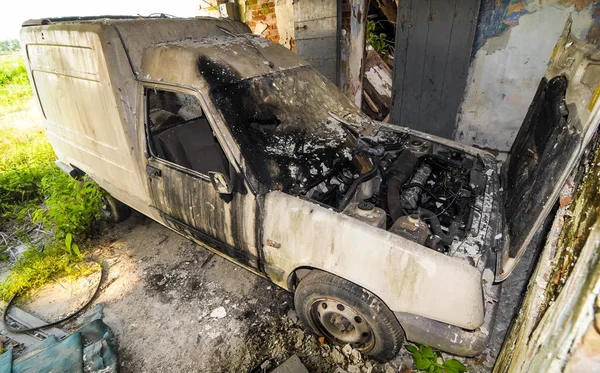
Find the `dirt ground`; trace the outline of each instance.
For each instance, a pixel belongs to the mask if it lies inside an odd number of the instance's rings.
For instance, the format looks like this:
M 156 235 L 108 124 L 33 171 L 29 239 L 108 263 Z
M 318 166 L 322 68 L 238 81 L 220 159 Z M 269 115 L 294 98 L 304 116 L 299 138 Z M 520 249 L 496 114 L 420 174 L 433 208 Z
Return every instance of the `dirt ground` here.
M 107 284 L 97 301 L 106 303 L 105 321 L 117 333 L 122 372 L 174 371 L 181 372 L 246 372 L 266 359 L 281 363 L 295 353 L 311 372 L 332 372 L 339 366 L 350 372 L 369 371 L 385 371 L 386 366 L 379 366 L 363 359 L 357 352 L 320 343 L 299 321 L 293 309 L 293 296 L 280 288 L 166 229 L 145 217 L 136 214 L 122 225 L 110 230 L 98 248 L 98 255 L 105 258 L 108 269 Z M 388 371 L 399 371 L 413 359 L 407 359 L 388 366 Z
M 394 360 L 384 365 L 364 359 L 357 351 L 320 342 L 299 322 L 294 310 L 292 294 L 193 243 L 136 212 L 129 219 L 120 225 L 101 229 L 94 243 L 93 256 L 103 263 L 105 277 L 96 303 L 105 302 L 105 321 L 117 335 L 119 348 L 120 366 L 122 372 L 247 372 L 268 358 L 275 366 L 296 353 L 310 372 L 407 372 L 413 369 L 412 358 L 404 348 Z M 56 319 L 66 313 L 65 303 L 72 309 L 86 299 L 84 288 L 90 293 L 99 276 L 93 275 L 74 288 L 67 284 L 55 284 L 53 290 L 41 291 L 28 301 L 26 309 L 46 320 Z M 518 278 L 505 288 L 511 295 L 501 307 L 499 319 L 490 348 L 475 358 L 461 359 L 471 372 L 486 372 L 490 371 L 519 298 L 525 278 Z M 61 291 L 69 293 L 71 298 L 56 294 Z M 64 327 L 68 329 L 76 325 L 75 321 Z

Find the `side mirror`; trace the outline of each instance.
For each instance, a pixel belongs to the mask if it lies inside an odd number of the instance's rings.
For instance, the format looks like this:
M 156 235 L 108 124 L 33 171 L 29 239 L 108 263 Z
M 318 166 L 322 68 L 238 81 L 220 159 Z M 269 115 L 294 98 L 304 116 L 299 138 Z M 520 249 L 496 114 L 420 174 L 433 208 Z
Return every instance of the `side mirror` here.
M 214 189 L 220 194 L 224 194 L 229 195 L 233 193 L 233 185 L 229 178 L 225 175 L 219 172 L 213 171 L 208 172 L 212 184 Z

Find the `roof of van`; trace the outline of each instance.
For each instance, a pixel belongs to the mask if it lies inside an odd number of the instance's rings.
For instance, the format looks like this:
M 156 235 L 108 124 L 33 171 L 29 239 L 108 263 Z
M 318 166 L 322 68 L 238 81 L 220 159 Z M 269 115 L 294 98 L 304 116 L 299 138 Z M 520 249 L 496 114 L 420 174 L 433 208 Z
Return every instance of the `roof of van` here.
M 209 40 L 221 38 L 228 35 L 251 34 L 250 28 L 245 24 L 240 22 L 222 18 L 199 17 L 195 18 L 136 17 L 128 16 L 99 16 L 95 17 L 80 17 L 46 18 L 24 21 L 21 33 L 23 42 L 41 42 L 36 34 L 44 32 L 42 44 L 52 43 L 54 38 L 64 38 L 60 31 L 76 31 L 101 33 L 105 29 L 114 29 L 121 40 L 130 62 L 132 70 L 138 77 L 142 77 L 142 62 L 144 51 L 153 46 L 163 43 L 187 40 Z M 55 40 L 59 44 L 63 44 L 64 40 Z M 56 36 L 52 35 L 52 31 L 57 31 Z
M 309 65 L 304 59 L 282 46 L 255 35 L 224 35 L 204 40 L 185 40 L 161 43 L 151 46 L 145 50 L 142 63 L 142 77 L 147 80 L 162 81 L 180 85 L 193 86 L 201 79 L 206 80 L 208 75 L 215 75 L 218 80 L 222 82 L 230 79 L 238 81 Z
M 63 17 L 43 18 L 26 20 L 22 25 L 22 27 L 35 26 L 46 25 L 60 23 L 64 23 L 68 22 L 77 23 L 87 22 L 101 20 L 124 20 L 139 19 L 143 18 L 139 16 L 113 15 L 104 15 L 100 16 L 81 16 Z M 147 17 L 150 18 L 167 18 L 165 17 Z

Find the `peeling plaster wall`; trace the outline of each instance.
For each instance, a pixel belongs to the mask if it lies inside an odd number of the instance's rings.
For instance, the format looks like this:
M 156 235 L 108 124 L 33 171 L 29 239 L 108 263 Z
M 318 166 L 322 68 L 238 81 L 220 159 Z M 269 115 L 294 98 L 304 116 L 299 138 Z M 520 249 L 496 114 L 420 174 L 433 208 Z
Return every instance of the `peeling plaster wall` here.
M 275 7 L 277 29 L 279 33 L 279 43 L 289 49 L 293 51 L 295 50 L 294 25 L 293 0 L 277 0 Z
M 458 114 L 455 138 L 463 143 L 505 151 L 509 150 L 521 124 L 541 78 L 544 74 L 555 44 L 570 14 L 573 19 L 573 34 L 580 38 L 592 42 L 600 42 L 600 17 L 597 11 L 600 7 L 600 3 L 587 0 L 528 0 L 524 1 L 484 0 L 481 7 L 472 60 L 464 99 Z

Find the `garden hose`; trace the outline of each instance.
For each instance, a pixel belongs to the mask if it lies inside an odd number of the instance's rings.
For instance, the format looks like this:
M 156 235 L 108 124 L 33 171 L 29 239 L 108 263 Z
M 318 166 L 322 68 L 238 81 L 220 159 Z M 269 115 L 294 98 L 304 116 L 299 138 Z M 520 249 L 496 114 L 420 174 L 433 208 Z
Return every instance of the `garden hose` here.
M 100 265 L 100 278 L 92 295 L 85 304 L 74 312 L 67 316 L 61 319 L 39 326 L 22 329 L 17 329 L 10 326 L 7 321 L 8 311 L 20 294 L 16 293 L 10 300 L 7 304 L 3 312 L 2 317 L 2 322 L 7 331 L 14 333 L 24 333 L 46 328 L 57 325 L 70 319 L 78 314 L 83 310 L 89 306 L 99 293 L 101 285 L 105 277 L 103 268 L 99 263 L 94 261 L 96 264 Z

